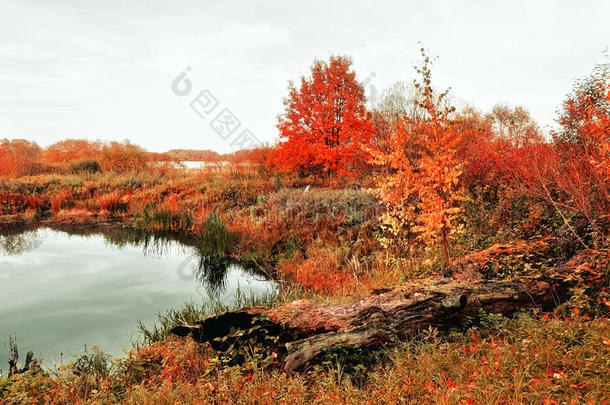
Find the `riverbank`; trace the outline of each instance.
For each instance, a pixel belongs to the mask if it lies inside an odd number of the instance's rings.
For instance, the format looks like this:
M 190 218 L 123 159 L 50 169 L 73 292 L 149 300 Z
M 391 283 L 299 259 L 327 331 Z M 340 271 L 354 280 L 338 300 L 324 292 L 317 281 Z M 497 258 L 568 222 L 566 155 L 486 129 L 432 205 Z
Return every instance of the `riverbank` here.
M 251 263 L 280 283 L 278 294 L 258 301 L 241 301 L 239 306 L 256 305 L 275 307 L 303 298 L 316 305 L 354 303 L 374 292 L 400 285 L 485 280 L 503 280 L 549 274 L 569 262 L 578 253 L 587 254 L 580 241 L 593 245 L 595 236 L 578 216 L 569 216 L 571 231 L 552 205 L 517 193 L 498 205 L 478 203 L 476 194 L 464 203 L 464 230 L 451 249 L 455 271 L 449 271 L 440 248 L 430 250 L 413 239 L 389 243 L 390 234 L 379 221 L 385 211 L 370 189 L 371 179 L 306 185 L 300 180 L 280 174 L 262 175 L 251 170 L 236 169 L 221 176 L 200 171 L 191 173 L 87 174 L 76 182 L 72 175 L 38 176 L 4 180 L 0 189 L 3 226 L 25 229 L 41 225 L 57 229 L 76 229 L 83 233 L 123 228 L 187 241 L 207 257 L 226 257 Z M 273 345 L 248 340 L 227 353 L 171 335 L 170 329 L 234 307 L 186 305 L 161 315 L 155 326 L 141 326 L 142 343 L 124 359 L 114 359 L 97 349 L 91 349 L 71 363 L 56 369 L 32 370 L 1 379 L 0 391 L 8 401 L 71 402 L 120 401 L 126 403 L 155 402 L 266 402 L 305 403 L 428 401 L 443 402 L 602 401 L 610 392 L 603 377 L 609 358 L 607 306 L 608 265 L 580 279 L 566 301 L 547 314 L 534 307 L 505 317 L 487 311 L 465 319 L 452 328 L 432 328 L 374 351 L 334 347 L 299 373 L 281 371 L 283 354 L 270 349 Z M 558 241 L 551 249 L 542 247 L 550 238 Z M 591 259 L 577 264 L 590 267 Z M 508 205 L 512 207 L 509 217 L 504 213 Z
M 113 357 L 124 358 L 124 350 L 143 339 L 137 331 L 139 324 L 151 328 L 156 324 L 156 315 L 181 306 L 186 302 L 214 307 L 220 304 L 230 306 L 240 301 L 242 296 L 258 298 L 273 294 L 278 286 L 252 265 L 225 258 L 212 260 L 200 256 L 197 248 L 172 235 L 152 234 L 110 224 L 99 226 L 61 224 L 0 232 L 1 305 L 0 310 L 0 374 L 6 376 L 9 370 L 10 346 L 11 337 L 21 350 L 21 364 L 26 351 L 32 350 L 47 370 L 75 361 L 83 348 L 96 345 Z
M 351 183 L 334 187 L 303 187 L 288 176 L 262 176 L 255 172 L 239 168 L 224 176 L 199 171 L 191 174 L 172 170 L 164 176 L 153 174 L 122 175 L 88 174 L 76 182 L 71 175 L 38 176 L 14 179 L 3 184 L 0 193 L 3 224 L 24 225 L 40 222 L 50 224 L 83 224 L 116 223 L 143 231 L 167 233 L 195 239 L 209 256 L 226 256 L 257 263 L 268 272 L 296 275 L 303 284 L 321 291 L 331 291 L 344 285 L 347 278 L 360 277 L 367 272 L 359 267 L 376 265 L 374 233 L 381 207 L 370 193 Z
M 482 325 L 473 326 L 447 333 L 432 329 L 415 338 L 378 352 L 358 352 L 349 354 L 339 349 L 330 353 L 324 362 L 301 373 L 286 373 L 274 366 L 275 353 L 262 350 L 245 351 L 245 362 L 240 365 L 231 364 L 208 346 L 197 344 L 189 339 L 169 338 L 130 352 L 128 360 L 113 360 L 94 347 L 72 364 L 55 371 L 45 372 L 33 371 L 0 381 L 0 392 L 8 402 L 69 403 L 91 402 L 152 403 L 186 402 L 191 403 L 383 403 L 420 402 L 440 403 L 580 403 L 584 402 L 603 403 L 610 394 L 606 376 L 608 365 L 608 321 L 592 320 L 576 315 L 568 318 L 538 314 L 523 314 L 515 318 L 488 316 Z

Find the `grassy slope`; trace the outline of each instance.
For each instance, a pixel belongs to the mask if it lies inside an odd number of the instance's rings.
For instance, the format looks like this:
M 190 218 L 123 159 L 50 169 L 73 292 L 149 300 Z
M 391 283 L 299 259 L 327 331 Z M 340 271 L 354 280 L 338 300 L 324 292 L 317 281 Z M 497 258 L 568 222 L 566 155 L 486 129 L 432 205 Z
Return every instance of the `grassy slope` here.
M 127 360 L 111 360 L 96 351 L 85 354 L 71 366 L 47 374 L 31 372 L 0 380 L 0 397 L 11 402 L 63 402 L 96 401 L 209 403 L 211 399 L 220 402 L 362 402 L 431 401 L 460 402 L 569 401 L 602 400 L 610 395 L 608 380 L 610 342 L 607 319 L 588 320 L 579 309 L 586 306 L 576 301 L 563 310 L 568 317 L 523 314 L 512 321 L 484 313 L 479 321 L 448 334 L 432 330 L 417 339 L 377 353 L 344 353 L 339 349 L 327 356 L 327 361 L 302 374 L 286 375 L 274 367 L 274 356 L 263 348 L 246 344 L 239 348 L 248 360 L 240 366 L 230 365 L 207 347 L 166 337 L 168 328 L 180 321 L 190 321 L 216 309 L 191 307 L 168 313 L 156 329 L 142 331 L 148 345 L 133 352 Z M 407 280 L 435 276 L 442 261 L 436 251 L 414 250 L 407 253 L 399 247 L 380 247 L 379 206 L 367 191 L 338 188 L 311 188 L 307 193 L 298 183 L 286 178 L 271 178 L 248 172 L 218 173 L 168 171 L 131 174 L 48 175 L 0 181 L 0 206 L 3 222 L 25 222 L 40 219 L 56 222 L 86 222 L 119 221 L 149 230 L 187 234 L 199 241 L 201 247 L 214 246 L 207 254 L 226 254 L 253 261 L 286 283 L 280 297 L 269 297 L 265 303 L 272 305 L 303 296 L 322 302 L 354 300 L 375 288 L 390 286 Z M 552 209 L 542 205 L 533 206 L 518 198 L 498 206 L 477 204 L 467 207 L 466 232 L 453 249 L 456 255 L 500 241 L 544 236 L 556 231 L 561 225 Z M 21 201 L 17 195 L 35 197 L 36 201 Z M 510 218 L 501 216 L 508 209 Z

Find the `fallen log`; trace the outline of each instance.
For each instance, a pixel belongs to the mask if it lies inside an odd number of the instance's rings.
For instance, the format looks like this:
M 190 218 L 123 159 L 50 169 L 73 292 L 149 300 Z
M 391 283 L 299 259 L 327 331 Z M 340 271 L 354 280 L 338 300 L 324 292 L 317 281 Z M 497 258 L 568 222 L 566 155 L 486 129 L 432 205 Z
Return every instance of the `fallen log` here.
M 374 292 L 374 294 L 356 303 L 331 305 L 315 305 L 307 300 L 299 300 L 276 308 L 253 307 L 218 314 L 199 321 L 196 325 L 178 326 L 171 331 L 180 336 L 190 335 L 198 342 L 208 342 L 217 350 L 225 350 L 237 340 L 251 338 L 262 332 L 278 336 L 277 347 L 282 354 L 283 368 L 288 371 L 299 370 L 311 363 L 326 350 L 338 345 L 348 348 L 376 347 L 419 332 L 429 327 L 444 328 L 458 325 L 468 316 L 476 316 L 482 311 L 507 315 L 520 309 L 531 307 L 552 308 L 565 297 L 565 290 L 559 291 L 555 282 L 541 278 L 522 278 L 509 281 L 476 281 L 458 282 L 438 281 L 422 285 L 404 286 Z M 238 337 L 227 339 L 229 335 Z

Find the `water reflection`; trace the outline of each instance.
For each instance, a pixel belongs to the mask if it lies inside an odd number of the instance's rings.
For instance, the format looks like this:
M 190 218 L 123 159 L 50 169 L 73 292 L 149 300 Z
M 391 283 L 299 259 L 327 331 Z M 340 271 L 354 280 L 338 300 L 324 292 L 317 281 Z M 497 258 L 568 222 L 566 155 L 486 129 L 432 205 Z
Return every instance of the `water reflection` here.
M 184 281 L 195 280 L 201 288 L 202 286 L 208 295 L 216 299 L 227 288 L 227 274 L 233 269 L 238 269 L 249 274 L 253 279 L 263 282 L 267 279 L 258 268 L 253 266 L 248 266 L 243 263 L 227 258 L 215 258 L 198 255 L 196 256 L 190 256 L 178 267 L 178 274 Z
M 203 289 L 210 296 L 216 297 L 226 289 L 227 275 L 230 269 L 236 268 L 264 281 L 264 274 L 255 266 L 233 260 L 229 258 L 214 258 L 203 256 L 198 249 L 194 247 L 195 241 L 178 237 L 174 234 L 161 232 L 153 233 L 117 226 L 109 226 L 102 228 L 93 228 L 88 226 L 60 225 L 47 228 L 29 229 L 22 227 L 0 230 L 0 253 L 9 256 L 21 255 L 27 252 L 36 250 L 50 234 L 45 229 L 64 232 L 72 236 L 90 237 L 95 236 L 102 237 L 106 246 L 120 248 L 131 246 L 140 247 L 144 256 L 155 256 L 182 255 L 187 257 L 177 270 L 181 279 L 185 281 L 195 280 L 199 284 L 197 289 L 198 293 Z
M 270 294 L 276 287 L 275 283 L 265 280 L 255 268 L 228 260 L 214 260 L 200 256 L 192 241 L 178 241 L 170 235 L 151 235 L 117 227 L 97 228 L 55 227 L 40 229 L 16 229 L 0 231 L 0 369 L 6 366 L 9 334 L 17 336 L 18 342 L 23 351 L 34 350 L 47 364 L 56 364 L 63 355 L 64 360 L 81 350 L 84 344 L 91 345 L 96 344 L 113 355 L 122 355 L 122 348 L 128 348 L 135 337 L 136 323 L 139 319 L 149 325 L 155 322 L 157 313 L 182 306 L 185 301 L 199 302 L 213 298 L 228 305 L 235 301 L 237 290 L 246 296 Z
M 29 231 L 27 232 L 18 232 L 8 233 L 4 235 L 0 235 L 0 253 L 3 253 L 7 255 L 20 255 L 24 253 L 35 249 L 41 245 L 43 239 L 39 232 L 33 231 Z

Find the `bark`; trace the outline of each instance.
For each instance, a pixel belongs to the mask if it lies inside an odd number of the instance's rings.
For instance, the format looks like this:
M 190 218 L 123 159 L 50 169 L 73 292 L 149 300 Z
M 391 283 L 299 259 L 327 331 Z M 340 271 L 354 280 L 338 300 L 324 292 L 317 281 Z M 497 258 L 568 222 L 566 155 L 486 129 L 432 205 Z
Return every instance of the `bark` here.
M 509 281 L 477 281 L 455 282 L 442 281 L 421 285 L 405 286 L 379 291 L 357 303 L 330 305 L 315 305 L 307 300 L 300 300 L 274 308 L 250 307 L 209 317 L 192 326 L 178 326 L 171 331 L 180 336 L 190 335 L 199 342 L 209 342 L 216 350 L 226 350 L 235 340 L 253 337 L 261 333 L 279 337 L 277 347 L 285 370 L 292 371 L 304 368 L 326 350 L 338 345 L 348 348 L 374 348 L 417 333 L 429 327 L 444 328 L 458 325 L 468 316 L 477 316 L 480 310 L 507 315 L 522 308 L 533 307 L 551 308 L 557 304 L 563 295 L 556 290 L 556 282 L 539 278 L 522 278 Z M 220 340 L 235 329 L 245 331 L 239 338 Z

